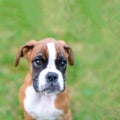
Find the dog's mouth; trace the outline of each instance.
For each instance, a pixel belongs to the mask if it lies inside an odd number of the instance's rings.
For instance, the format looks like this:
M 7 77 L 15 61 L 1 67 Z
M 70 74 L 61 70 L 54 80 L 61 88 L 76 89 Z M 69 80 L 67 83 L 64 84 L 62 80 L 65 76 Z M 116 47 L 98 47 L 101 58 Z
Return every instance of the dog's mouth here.
M 55 94 L 61 92 L 60 90 L 60 86 L 59 85 L 49 84 L 44 85 L 46 86 L 42 86 L 40 92 L 47 94 Z

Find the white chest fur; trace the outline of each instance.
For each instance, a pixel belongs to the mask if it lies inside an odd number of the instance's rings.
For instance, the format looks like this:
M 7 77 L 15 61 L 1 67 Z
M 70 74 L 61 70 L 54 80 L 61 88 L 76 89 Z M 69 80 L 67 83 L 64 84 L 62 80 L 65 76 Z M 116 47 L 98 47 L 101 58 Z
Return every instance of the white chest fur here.
M 61 120 L 61 116 L 63 111 L 55 108 L 55 104 L 54 103 L 56 96 L 54 95 L 50 96 L 52 95 L 42 95 L 38 93 L 35 92 L 32 86 L 31 86 L 27 87 L 27 88 L 25 92 L 26 95 L 24 101 L 24 107 L 25 109 L 28 113 L 30 115 L 36 120 Z

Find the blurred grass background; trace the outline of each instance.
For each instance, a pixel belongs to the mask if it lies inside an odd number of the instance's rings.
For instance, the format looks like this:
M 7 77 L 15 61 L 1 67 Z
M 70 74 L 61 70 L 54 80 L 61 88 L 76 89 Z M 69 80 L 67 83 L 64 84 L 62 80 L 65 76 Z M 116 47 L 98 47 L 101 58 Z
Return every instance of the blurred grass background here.
M 28 0 L 0 0 L 0 120 L 23 120 L 23 116 L 19 105 L 18 96 L 19 89 L 23 81 L 28 70 L 28 66 L 26 60 L 22 59 L 18 68 L 14 68 L 14 59 L 16 55 L 18 50 L 23 44 L 31 39 L 39 40 L 48 37 L 52 37 L 56 39 L 61 39 L 65 40 L 68 44 L 72 46 L 74 53 L 75 59 L 75 63 L 74 67 L 68 66 L 67 77 L 67 83 L 71 90 L 71 105 L 73 120 L 120 120 L 120 62 L 120 22 L 120 0 L 109 1 L 105 0 L 43 0 L 34 0 L 36 1 Z

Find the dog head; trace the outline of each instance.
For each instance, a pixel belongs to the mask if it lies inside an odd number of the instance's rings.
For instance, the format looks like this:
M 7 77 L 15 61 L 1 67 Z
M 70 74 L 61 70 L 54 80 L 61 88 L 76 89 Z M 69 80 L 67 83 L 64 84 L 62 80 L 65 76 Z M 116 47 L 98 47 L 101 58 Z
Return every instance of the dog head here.
M 65 75 L 67 64 L 68 61 L 70 65 L 72 65 L 74 64 L 73 55 L 72 49 L 63 41 L 57 41 L 52 38 L 48 38 L 41 41 L 38 41 L 32 40 L 25 44 L 19 51 L 16 58 L 15 62 L 15 66 L 17 66 L 21 57 L 24 57 L 29 61 L 30 65 L 30 69 L 32 76 L 34 90 L 37 92 L 48 94 L 55 94 L 61 92 L 63 92 L 65 88 Z

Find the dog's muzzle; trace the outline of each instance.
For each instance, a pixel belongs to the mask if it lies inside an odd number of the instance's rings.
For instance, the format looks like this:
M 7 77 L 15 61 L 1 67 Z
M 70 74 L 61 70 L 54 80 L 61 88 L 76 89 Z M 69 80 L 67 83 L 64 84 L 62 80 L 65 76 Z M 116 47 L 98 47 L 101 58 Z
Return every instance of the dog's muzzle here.
M 64 80 L 63 79 L 62 74 L 59 73 L 61 72 L 49 71 L 47 72 L 43 70 L 40 75 L 39 75 L 36 77 L 35 78 L 33 81 L 33 86 L 36 92 L 40 93 L 51 94 L 55 94 L 61 92 L 63 92 L 65 88 Z
M 47 93 L 45 94 L 50 94 L 55 93 L 59 91 L 60 91 L 60 86 L 58 80 L 58 74 L 53 72 L 48 72 L 45 77 L 46 81 L 46 83 L 43 87 L 43 92 Z

